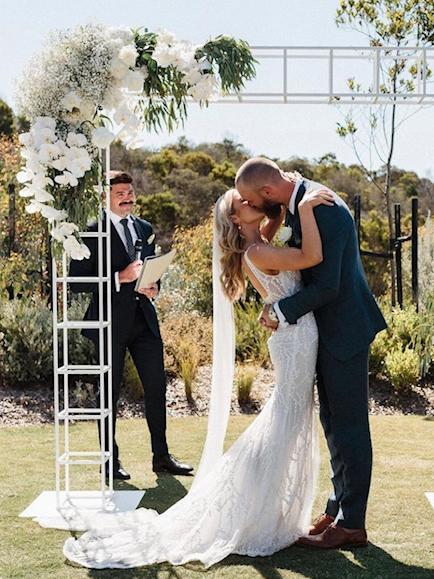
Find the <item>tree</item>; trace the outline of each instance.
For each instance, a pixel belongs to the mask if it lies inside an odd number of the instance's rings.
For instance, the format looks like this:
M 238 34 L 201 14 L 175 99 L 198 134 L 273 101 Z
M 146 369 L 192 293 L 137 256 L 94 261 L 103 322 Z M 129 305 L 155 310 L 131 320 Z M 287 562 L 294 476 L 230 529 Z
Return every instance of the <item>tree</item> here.
M 353 110 L 347 115 L 343 124 L 338 123 L 337 131 L 342 138 L 350 138 L 359 162 L 375 187 L 382 192 L 387 216 L 390 251 L 394 253 L 394 241 L 392 201 L 391 196 L 392 163 L 396 145 L 397 130 L 415 111 L 399 119 L 396 97 L 400 92 L 414 92 L 415 83 L 422 74 L 429 77 L 430 71 L 409 63 L 405 56 L 412 55 L 408 51 L 404 53 L 401 49 L 410 46 L 426 46 L 434 43 L 434 0 L 341 0 L 336 15 L 337 26 L 348 24 L 369 38 L 372 46 L 379 47 L 385 46 L 396 48 L 389 54 L 393 57 L 388 65 L 382 65 L 380 69 L 380 91 L 385 94 L 391 94 L 390 104 L 369 110 L 365 118 L 359 113 L 358 121 Z M 374 171 L 363 162 L 361 150 L 363 145 L 359 123 L 363 124 L 368 136 L 367 148 L 371 158 L 376 157 L 384 167 L 384 179 L 378 179 Z M 394 259 L 391 263 L 392 282 L 391 287 L 393 306 L 395 303 L 396 271 Z M 355 78 L 350 78 L 347 83 L 351 91 L 360 92 L 362 88 Z M 372 92 L 374 87 L 368 87 L 367 91 Z
M 10 137 L 14 134 L 15 127 L 14 126 L 14 115 L 12 110 L 6 102 L 0 99 L 0 135 L 4 135 Z

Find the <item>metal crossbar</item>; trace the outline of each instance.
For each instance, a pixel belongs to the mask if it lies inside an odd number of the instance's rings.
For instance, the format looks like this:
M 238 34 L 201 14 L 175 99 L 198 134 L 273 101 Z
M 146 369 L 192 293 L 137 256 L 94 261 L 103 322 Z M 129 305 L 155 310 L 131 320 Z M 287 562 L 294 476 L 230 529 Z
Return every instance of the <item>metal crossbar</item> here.
M 257 77 L 247 83 L 243 91 L 226 95 L 217 100 L 220 103 L 285 104 L 331 104 L 348 105 L 361 104 L 365 105 L 398 104 L 411 105 L 434 104 L 434 83 L 429 81 L 430 72 L 434 66 L 434 47 L 374 47 L 308 46 L 304 47 L 286 46 L 252 46 L 252 53 L 259 63 L 257 67 Z M 387 91 L 385 84 L 387 69 L 394 62 L 402 61 L 415 67 L 414 91 L 407 90 L 392 92 Z M 360 86 L 350 91 L 347 80 L 355 78 L 355 83 L 360 81 Z M 358 62 L 358 71 L 354 71 L 354 62 Z
M 97 276 L 79 277 L 68 276 L 68 262 L 64 252 L 61 262 L 61 275 L 58 275 L 58 264 L 53 257 L 52 279 L 53 295 L 53 347 L 54 383 L 55 457 L 56 506 L 59 511 L 62 507 L 61 495 L 67 503 L 70 496 L 70 465 L 100 465 L 101 509 L 106 510 L 107 498 L 113 495 L 113 451 L 112 390 L 111 294 L 110 206 L 108 194 L 105 203 L 106 218 L 104 231 L 102 211 L 103 178 L 101 170 L 98 185 L 99 198 L 98 227 L 96 232 L 81 232 L 82 238 L 97 238 L 98 266 Z M 76 282 L 98 284 L 98 321 L 70 320 L 68 316 L 68 284 Z M 78 365 L 69 362 L 69 330 L 96 329 L 99 333 L 99 363 L 94 365 Z M 99 377 L 99 406 L 94 408 L 84 408 L 70 407 L 69 377 L 78 375 L 95 375 Z M 70 422 L 84 420 L 100 420 L 101 446 L 98 451 L 74 451 L 70 449 Z M 109 150 L 105 150 L 105 170 L 106 186 L 109 186 L 108 177 L 110 166 Z M 62 364 L 59 363 L 59 332 L 62 332 Z M 108 451 L 102 450 L 106 447 L 104 423 L 108 420 Z M 107 312 L 104 320 L 104 290 L 106 294 Z M 107 462 L 109 471 L 107 491 L 106 487 L 106 468 Z M 64 468 L 63 485 L 60 469 Z M 103 243 L 105 243 L 106 255 L 104 260 Z M 104 380 L 107 380 L 107 390 L 105 393 Z M 58 293 L 58 283 L 60 287 L 60 304 Z M 61 422 L 63 426 L 63 437 L 61 437 Z M 63 397 L 59 394 L 63 385 Z M 104 275 L 104 261 L 107 273 Z M 58 309 L 62 312 L 60 321 Z M 99 157 L 102 161 L 102 151 Z

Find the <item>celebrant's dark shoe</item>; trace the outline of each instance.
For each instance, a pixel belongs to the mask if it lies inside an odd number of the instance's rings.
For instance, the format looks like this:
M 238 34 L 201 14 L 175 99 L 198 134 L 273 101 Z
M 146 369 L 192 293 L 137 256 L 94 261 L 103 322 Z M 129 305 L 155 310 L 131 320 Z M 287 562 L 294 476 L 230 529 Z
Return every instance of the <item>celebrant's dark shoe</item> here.
M 334 517 L 324 513 L 316 518 L 313 522 L 309 529 L 309 535 L 316 535 L 320 534 L 329 526 L 334 522 Z
M 310 535 L 299 539 L 296 544 L 302 547 L 321 549 L 334 549 L 345 548 L 366 547 L 368 544 L 366 529 L 349 529 L 338 526 L 334 523 L 331 523 L 321 534 L 315 535 Z
M 154 472 L 158 473 L 161 472 L 165 472 L 176 475 L 192 475 L 193 467 L 187 464 L 181 463 L 175 458 L 172 455 L 168 454 L 166 455 L 153 457 L 153 462 L 152 467 Z
M 116 480 L 130 480 L 131 477 L 129 473 L 123 468 L 122 464 L 119 463 L 118 465 L 114 465 L 113 470 L 113 479 Z M 106 470 L 106 481 L 110 480 L 109 479 L 109 473 L 107 468 Z

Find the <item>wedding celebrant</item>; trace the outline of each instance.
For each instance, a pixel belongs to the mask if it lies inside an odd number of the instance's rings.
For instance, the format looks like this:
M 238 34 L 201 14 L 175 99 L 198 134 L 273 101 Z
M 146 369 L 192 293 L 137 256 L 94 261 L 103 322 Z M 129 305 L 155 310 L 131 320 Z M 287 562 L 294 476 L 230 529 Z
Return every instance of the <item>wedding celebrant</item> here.
M 119 457 L 119 449 L 115 439 L 117 405 L 119 398 L 126 353 L 128 350 L 136 367 L 143 386 L 146 419 L 150 433 L 153 458 L 152 466 L 154 471 L 182 475 L 190 474 L 194 467 L 179 462 L 169 453 L 166 436 L 166 379 L 163 355 L 163 347 L 157 314 L 152 301 L 158 294 L 159 288 L 157 283 L 135 292 L 135 283 L 139 276 L 144 259 L 155 254 L 155 237 L 151 223 L 132 215 L 136 198 L 130 174 L 120 171 L 111 171 L 109 177 L 110 181 L 112 313 L 112 382 L 113 404 L 113 479 L 127 480 L 131 477 L 123 467 Z M 70 276 L 98 276 L 98 261 L 97 238 L 84 238 L 91 252 L 89 259 L 71 261 Z M 98 320 L 98 283 L 71 283 L 72 292 L 91 292 L 92 298 L 85 315 L 85 320 Z M 99 329 L 84 329 L 81 333 L 93 342 L 97 359 L 99 359 Z M 109 448 L 108 419 L 105 423 L 105 451 Z M 140 259 L 136 259 L 136 240 L 142 240 Z M 87 231 L 97 231 L 97 224 L 93 223 Z M 106 216 L 104 212 L 103 229 L 106 223 Z M 107 382 L 105 382 L 105 392 L 107 401 Z M 101 440 L 100 424 L 98 420 L 99 435 Z M 109 475 L 106 464 L 106 478 Z

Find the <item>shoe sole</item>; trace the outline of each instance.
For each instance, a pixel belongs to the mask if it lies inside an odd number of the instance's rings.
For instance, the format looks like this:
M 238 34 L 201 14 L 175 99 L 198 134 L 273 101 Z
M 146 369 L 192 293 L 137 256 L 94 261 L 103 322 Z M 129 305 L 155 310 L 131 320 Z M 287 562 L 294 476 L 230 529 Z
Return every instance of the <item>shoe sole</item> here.
M 295 545 L 302 548 L 322 550 L 342 550 L 356 548 L 364 548 L 368 547 L 368 543 L 350 543 L 334 547 L 324 547 L 313 544 L 294 543 Z
M 191 475 L 192 473 L 192 471 L 173 472 L 163 467 L 164 468 L 158 469 L 152 469 L 154 473 L 165 473 L 175 475 Z

